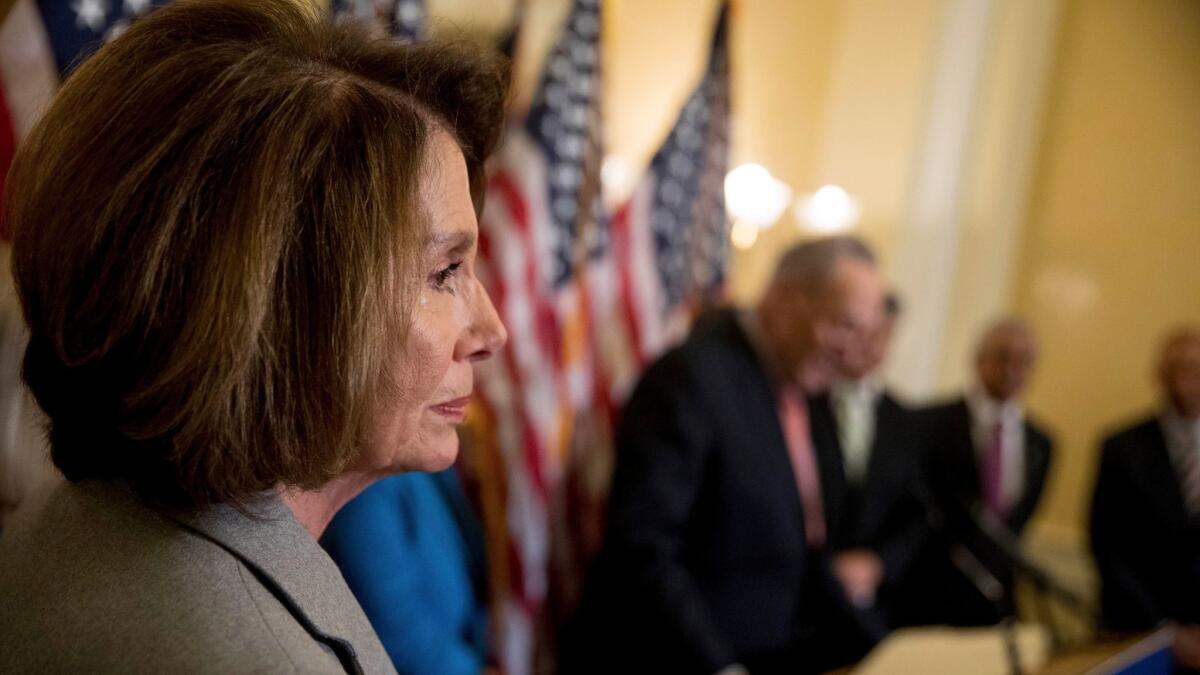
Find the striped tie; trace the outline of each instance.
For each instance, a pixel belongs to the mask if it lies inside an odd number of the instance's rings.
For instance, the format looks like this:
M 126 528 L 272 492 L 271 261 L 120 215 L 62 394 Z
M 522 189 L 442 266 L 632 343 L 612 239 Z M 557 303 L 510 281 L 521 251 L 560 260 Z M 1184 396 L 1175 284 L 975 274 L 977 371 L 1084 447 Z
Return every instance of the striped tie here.
M 1180 445 L 1179 464 L 1182 494 L 1189 513 L 1194 516 L 1200 515 L 1200 448 L 1194 434 L 1189 434 L 1185 442 Z

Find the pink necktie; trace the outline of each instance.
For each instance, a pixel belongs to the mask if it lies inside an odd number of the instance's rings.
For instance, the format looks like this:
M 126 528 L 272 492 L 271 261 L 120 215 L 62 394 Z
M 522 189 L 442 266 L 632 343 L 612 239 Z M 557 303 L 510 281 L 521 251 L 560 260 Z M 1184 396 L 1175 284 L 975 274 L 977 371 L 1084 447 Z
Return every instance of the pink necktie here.
M 807 545 L 813 548 L 819 548 L 825 543 L 826 534 L 820 481 L 811 439 L 806 401 L 795 386 L 784 386 L 780 392 L 779 405 L 779 415 L 803 510 Z
M 984 506 L 999 519 L 1004 520 L 1007 516 L 1007 506 L 1003 491 L 1003 428 L 1001 423 L 997 422 L 993 427 L 982 460 L 981 477 Z

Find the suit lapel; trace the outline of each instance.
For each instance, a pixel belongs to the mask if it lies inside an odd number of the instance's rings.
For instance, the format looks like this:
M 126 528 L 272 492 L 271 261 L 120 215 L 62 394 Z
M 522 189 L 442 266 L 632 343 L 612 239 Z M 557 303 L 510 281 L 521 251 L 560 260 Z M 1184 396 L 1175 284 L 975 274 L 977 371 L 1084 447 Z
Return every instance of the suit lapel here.
M 804 542 L 804 533 L 802 501 L 791 462 L 789 450 L 778 411 L 778 399 L 775 385 L 762 356 L 739 322 L 735 311 L 727 310 L 714 318 L 714 328 L 740 361 L 744 390 L 732 390 L 734 399 L 729 403 L 746 412 L 747 437 L 763 439 L 765 443 L 753 445 L 759 461 L 766 465 L 761 475 L 780 477 L 773 483 L 781 495 L 788 495 L 795 507 L 790 515 L 798 532 L 799 541 Z M 810 409 L 810 427 L 812 422 Z
M 1023 422 L 1024 453 L 1024 473 L 1019 502 L 1030 497 L 1031 488 L 1044 478 L 1048 453 L 1042 442 L 1041 438 L 1035 433 L 1029 422 Z
M 1173 527 L 1183 530 L 1188 527 L 1189 518 L 1182 491 L 1182 485 L 1170 456 L 1165 436 L 1159 423 L 1156 421 L 1145 430 L 1145 443 L 1147 450 L 1141 469 L 1144 476 L 1144 494 L 1161 518 L 1174 522 Z
M 877 517 L 880 503 L 886 503 L 890 499 L 892 491 L 888 489 L 888 483 L 904 472 L 898 470 L 897 463 L 906 459 L 897 452 L 898 444 L 903 440 L 899 422 L 900 408 L 886 393 L 881 393 L 876 404 L 874 433 L 867 470 L 861 494 L 862 504 L 859 515 L 860 523 Z
M 361 667 L 349 638 L 375 635 L 365 616 L 334 563 L 278 497 L 264 497 L 246 506 L 245 512 L 231 505 L 219 504 L 197 513 L 167 514 L 187 528 L 222 547 L 249 567 L 260 581 L 314 638 L 331 649 L 349 672 L 361 672 Z
M 1006 523 L 1013 532 L 1022 531 L 1034 511 L 1041 496 L 1049 459 L 1049 448 L 1041 435 L 1035 432 L 1029 421 L 1025 420 L 1022 427 L 1023 450 L 1023 468 L 1022 483 L 1018 486 L 1019 492 L 1008 513 Z
M 832 409 L 832 399 L 827 393 L 808 400 L 812 445 L 817 460 L 826 524 L 831 541 L 836 541 L 842 530 L 854 524 L 842 522 L 845 510 L 846 488 L 847 479 L 844 468 L 844 458 L 838 433 L 837 421 Z
M 955 475 L 957 480 L 961 481 L 960 487 L 969 499 L 967 503 L 972 503 L 980 498 L 981 492 L 977 454 L 972 433 L 970 411 L 965 399 L 961 399 L 951 410 L 950 430 L 947 451 L 951 453 L 951 460 L 957 468 Z

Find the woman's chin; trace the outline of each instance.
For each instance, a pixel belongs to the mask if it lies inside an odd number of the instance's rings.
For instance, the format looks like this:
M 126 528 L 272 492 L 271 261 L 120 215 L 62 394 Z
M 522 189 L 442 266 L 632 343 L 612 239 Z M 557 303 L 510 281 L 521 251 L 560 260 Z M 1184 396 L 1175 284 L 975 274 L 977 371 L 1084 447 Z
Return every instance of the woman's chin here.
M 416 452 L 409 455 L 403 463 L 402 471 L 439 472 L 451 467 L 457 458 L 459 446 L 459 440 L 457 435 L 452 429 L 449 433 L 436 439 L 432 439 Z

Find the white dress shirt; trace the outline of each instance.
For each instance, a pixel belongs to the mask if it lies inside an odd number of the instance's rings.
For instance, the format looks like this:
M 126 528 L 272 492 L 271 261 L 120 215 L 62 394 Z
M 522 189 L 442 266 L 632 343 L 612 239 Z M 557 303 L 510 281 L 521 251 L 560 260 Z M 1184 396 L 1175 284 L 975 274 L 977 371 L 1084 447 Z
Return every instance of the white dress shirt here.
M 1001 494 L 1005 503 L 1011 509 L 1024 493 L 1025 449 L 1024 410 L 1019 400 L 995 401 L 978 389 L 969 393 L 966 398 L 971 418 L 971 431 L 978 466 L 982 466 L 993 435 L 993 429 L 998 422 L 1001 426 Z
M 1200 478 L 1195 467 L 1200 467 L 1200 418 L 1188 419 L 1181 416 L 1168 406 L 1159 417 L 1166 441 L 1171 461 L 1181 484 L 1181 491 L 1190 511 L 1195 512 L 1200 511 Z
M 847 480 L 854 484 L 861 485 L 865 479 L 869 466 L 875 433 L 877 404 L 883 388 L 879 378 L 873 375 L 856 380 L 839 380 L 834 382 L 830 390 L 830 398 L 838 429 L 839 444 L 842 450 L 844 470 Z
M 1185 460 L 1184 453 L 1194 453 L 1197 459 L 1200 459 L 1200 418 L 1194 419 L 1188 419 L 1181 416 L 1172 409 L 1168 408 L 1159 416 L 1161 422 L 1173 462 L 1177 465 Z

